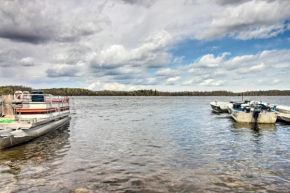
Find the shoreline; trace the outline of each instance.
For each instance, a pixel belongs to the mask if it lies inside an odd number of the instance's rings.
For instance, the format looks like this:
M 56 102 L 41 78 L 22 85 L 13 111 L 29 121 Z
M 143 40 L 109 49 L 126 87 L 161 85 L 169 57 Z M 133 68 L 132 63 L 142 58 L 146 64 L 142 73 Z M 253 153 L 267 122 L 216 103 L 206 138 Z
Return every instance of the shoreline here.
M 57 88 L 39 89 L 35 89 L 30 87 L 22 86 L 15 86 L 11 85 L 9 86 L 0 86 L 0 95 L 9 94 L 13 94 L 17 91 L 27 91 L 31 92 L 33 90 L 42 90 L 46 94 L 58 95 L 65 96 L 196 96 L 200 97 L 207 96 L 220 96 L 224 97 L 225 96 L 233 97 L 264 96 L 290 96 L 290 90 L 259 90 L 255 91 L 237 92 L 228 91 L 224 90 L 208 91 L 196 91 L 192 90 L 192 91 L 171 92 L 167 92 L 150 89 L 146 90 L 122 91 L 105 90 L 93 91 L 88 89 L 80 88 Z

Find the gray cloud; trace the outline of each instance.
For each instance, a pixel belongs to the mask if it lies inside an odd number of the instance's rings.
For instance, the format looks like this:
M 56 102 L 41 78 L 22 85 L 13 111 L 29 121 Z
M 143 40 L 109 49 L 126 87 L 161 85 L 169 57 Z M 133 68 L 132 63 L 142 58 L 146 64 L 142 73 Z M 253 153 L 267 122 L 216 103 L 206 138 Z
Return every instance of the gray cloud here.
M 129 66 L 125 66 L 118 68 L 109 70 L 105 72 L 105 75 L 127 75 L 140 74 L 144 72 L 144 70 L 140 68 L 136 68 Z
M 77 44 L 72 45 L 74 46 L 70 46 L 66 47 L 60 49 L 62 50 L 59 51 L 52 57 L 51 62 L 55 63 L 59 63 L 72 64 L 72 65 L 76 64 L 80 62 L 84 62 L 87 54 L 92 52 L 92 49 L 86 46 L 79 45 Z
M 26 42 L 36 44 L 49 41 L 52 38 L 48 36 L 46 36 L 43 34 L 33 34 L 33 32 L 27 32 L 19 30 L 20 31 L 13 29 L 8 29 L 4 27 L 0 32 L 0 37 L 3 38 L 9 39 L 13 41 Z
M 218 4 L 225 5 L 235 5 L 245 3 L 249 1 L 252 1 L 250 0 L 212 0 L 214 1 L 218 3 Z
M 62 64 L 58 64 L 60 65 L 55 65 L 51 67 L 46 70 L 46 73 L 48 77 L 73 77 L 77 76 L 77 75 L 81 70 L 79 66 L 75 66 Z
M 126 3 L 134 5 L 134 4 L 141 5 L 149 7 L 153 5 L 156 1 L 157 0 L 121 0 L 125 3 Z
M 18 52 L 14 50 L 0 50 L 0 67 L 8 67 L 16 65 L 17 61 L 16 58 L 19 56 L 19 52 Z
M 28 67 L 37 65 L 36 60 L 35 58 L 31 57 L 27 57 L 18 49 L 2 49 L 4 50 L 0 50 L 0 67 L 7 67 L 5 68 L 12 67 L 20 67 L 18 66 Z
M 8 39 L 12 41 L 25 42 L 34 44 L 38 44 L 50 41 L 69 42 L 77 41 L 84 37 L 99 33 L 102 29 L 101 24 L 108 22 L 107 18 L 103 16 L 100 9 L 87 9 L 81 8 L 75 9 L 67 9 L 63 10 L 62 6 L 57 7 L 43 1 L 39 1 L 33 0 L 29 2 L 25 2 L 21 0 L 15 0 L 11 1 L 6 1 L 0 5 L 0 38 Z

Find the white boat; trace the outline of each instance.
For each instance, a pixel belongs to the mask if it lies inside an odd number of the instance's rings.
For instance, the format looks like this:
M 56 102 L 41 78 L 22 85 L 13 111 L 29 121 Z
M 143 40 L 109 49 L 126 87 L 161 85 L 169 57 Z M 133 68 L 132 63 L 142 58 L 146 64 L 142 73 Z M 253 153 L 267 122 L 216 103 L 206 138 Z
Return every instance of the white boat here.
M 230 102 L 223 102 L 213 101 L 215 102 L 211 102 L 210 104 L 212 108 L 213 111 L 219 113 L 224 113 L 228 112 L 228 106 L 232 105 L 232 103 Z
M 278 112 L 278 119 L 282 121 L 289 122 L 290 122 L 290 106 L 279 105 L 275 106 L 277 105 L 273 106 L 273 109 L 277 111 L 275 112 Z
M 233 105 L 235 104 L 237 104 L 235 105 L 240 104 L 240 108 L 244 109 L 245 108 L 249 106 L 257 105 L 258 104 L 262 104 L 267 106 L 267 104 L 262 102 L 263 101 L 256 101 L 246 100 L 243 102 L 233 102 L 229 105 L 228 106 L 228 113 L 231 114 L 232 114 Z
M 67 97 L 55 96 L 48 94 L 44 94 L 39 91 L 35 91 L 31 94 L 28 92 L 24 92 L 18 91 L 13 95 L 2 95 L 2 101 L 0 107 L 0 149 L 6 148 L 12 146 L 28 141 L 56 129 L 65 124 L 70 120 L 70 111 L 69 100 Z
M 275 123 L 277 119 L 277 115 L 278 115 L 275 111 L 271 110 L 270 107 L 267 106 L 263 104 L 257 104 L 253 103 L 248 105 L 249 106 L 243 106 L 243 103 L 234 103 L 232 108 L 230 108 L 232 118 L 237 122 L 242 123 Z

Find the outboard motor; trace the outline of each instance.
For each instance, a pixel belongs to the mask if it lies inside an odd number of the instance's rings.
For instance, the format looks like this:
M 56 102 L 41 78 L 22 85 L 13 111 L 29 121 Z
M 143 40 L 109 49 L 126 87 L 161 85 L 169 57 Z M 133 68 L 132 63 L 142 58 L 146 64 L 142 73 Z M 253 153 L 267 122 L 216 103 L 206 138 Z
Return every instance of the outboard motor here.
M 255 129 L 258 129 L 258 126 L 257 128 L 259 114 L 261 113 L 261 109 L 260 106 L 254 106 L 253 115 L 253 116 L 255 120 Z

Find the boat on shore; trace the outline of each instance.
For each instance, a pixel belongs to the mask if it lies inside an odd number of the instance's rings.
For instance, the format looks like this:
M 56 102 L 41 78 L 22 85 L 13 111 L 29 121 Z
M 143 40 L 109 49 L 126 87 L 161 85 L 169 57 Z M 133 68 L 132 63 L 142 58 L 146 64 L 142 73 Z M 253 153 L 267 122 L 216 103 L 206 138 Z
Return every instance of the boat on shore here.
M 271 123 L 275 123 L 277 119 L 278 114 L 269 107 L 262 103 L 254 102 L 249 103 L 251 104 L 245 105 L 242 103 L 235 103 L 234 102 L 233 107 L 229 108 L 231 113 L 232 118 L 237 122 L 242 123 L 264 123 L 262 124 Z
M 70 118 L 70 112 L 69 99 L 66 97 L 58 96 L 54 96 L 50 94 L 44 94 L 40 91 L 33 91 L 30 95 L 30 93 L 26 91 L 22 92 L 17 90 L 14 95 L 2 95 L 2 101 L 0 107 L 0 149 L 6 148 L 26 142 L 45 134 L 60 127 L 65 124 L 69 122 Z

